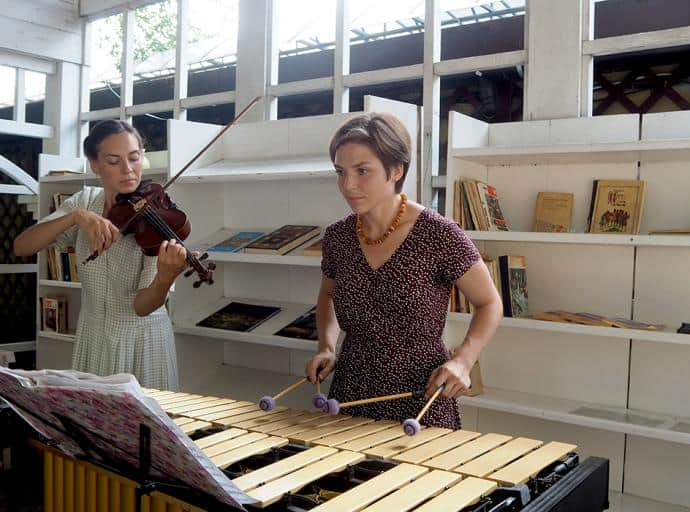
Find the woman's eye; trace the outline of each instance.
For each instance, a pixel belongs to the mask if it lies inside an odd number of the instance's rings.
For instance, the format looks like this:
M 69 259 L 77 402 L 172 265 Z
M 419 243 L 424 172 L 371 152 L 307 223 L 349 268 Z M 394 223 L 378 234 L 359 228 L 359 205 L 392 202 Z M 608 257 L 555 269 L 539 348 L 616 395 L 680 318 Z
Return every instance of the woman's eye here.
M 366 175 L 368 173 L 368 169 L 362 168 L 361 168 L 357 171 L 362 175 Z
M 117 160 L 107 160 L 108 165 L 118 165 L 119 161 Z
M 341 176 L 343 175 L 343 171 L 340 169 L 335 169 L 335 171 L 336 175 Z

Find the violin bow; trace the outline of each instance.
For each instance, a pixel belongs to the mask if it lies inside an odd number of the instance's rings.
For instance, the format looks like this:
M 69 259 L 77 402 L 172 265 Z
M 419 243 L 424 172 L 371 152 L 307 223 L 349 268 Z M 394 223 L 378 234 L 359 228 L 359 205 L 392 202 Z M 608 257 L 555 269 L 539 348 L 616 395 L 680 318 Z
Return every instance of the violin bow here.
M 171 185 L 204 153 L 221 137 L 245 115 L 252 108 L 257 104 L 261 97 L 257 96 L 232 120 L 226 125 L 199 151 L 195 155 L 192 159 L 187 162 L 184 167 L 164 185 L 161 187 L 164 191 Z M 131 222 L 139 215 L 146 203 L 146 199 L 142 199 L 139 204 L 136 205 L 134 214 L 120 229 L 120 233 L 124 232 Z

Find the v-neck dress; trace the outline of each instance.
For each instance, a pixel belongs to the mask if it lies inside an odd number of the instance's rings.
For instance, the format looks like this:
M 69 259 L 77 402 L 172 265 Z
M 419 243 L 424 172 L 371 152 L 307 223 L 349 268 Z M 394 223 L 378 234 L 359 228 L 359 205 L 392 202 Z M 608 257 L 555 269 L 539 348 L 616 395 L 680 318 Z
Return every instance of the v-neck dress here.
M 442 339 L 452 284 L 481 258 L 475 246 L 457 224 L 426 208 L 421 212 L 404 241 L 381 267 L 373 271 L 362 251 L 355 229 L 356 218 L 353 214 L 327 227 L 323 242 L 322 273 L 334 280 L 333 299 L 336 316 L 341 329 L 346 333 L 337 361 L 329 395 L 341 402 L 424 389 L 433 370 L 449 360 L 449 353 Z M 365 417 L 400 421 L 417 416 L 424 404 L 424 399 L 407 398 L 342 409 L 348 414 Z M 422 424 L 456 429 L 461 427 L 459 406 L 456 400 L 441 398 L 435 401 L 421 420 Z
M 58 236 L 54 244 L 61 252 L 70 246 L 75 247 L 81 284 L 81 305 L 72 360 L 73 369 L 103 376 L 119 373 L 132 373 L 143 386 L 161 389 L 178 389 L 178 374 L 173 330 L 168 314 L 163 306 L 146 316 L 140 318 L 134 310 L 133 303 L 138 290 L 149 286 L 157 273 L 157 257 L 145 256 L 132 235 L 122 237 L 100 256 L 84 265 L 80 264 L 89 256 L 88 234 L 74 226 Z M 86 187 L 66 200 L 56 211 L 40 221 L 52 220 L 77 209 L 87 210 L 102 215 L 104 206 L 104 190 L 99 187 Z

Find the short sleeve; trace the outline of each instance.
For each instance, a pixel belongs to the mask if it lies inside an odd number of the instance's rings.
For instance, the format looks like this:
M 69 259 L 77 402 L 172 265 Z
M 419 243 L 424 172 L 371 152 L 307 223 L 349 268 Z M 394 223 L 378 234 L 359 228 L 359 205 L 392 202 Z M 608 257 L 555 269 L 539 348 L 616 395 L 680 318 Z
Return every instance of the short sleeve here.
M 76 193 L 63 201 L 61 205 L 53 212 L 39 221 L 39 223 L 55 220 L 68 214 L 78 209 L 86 209 L 88 205 L 84 204 L 86 200 L 85 191 L 83 190 Z M 55 247 L 60 251 L 66 251 L 68 247 L 75 247 L 79 228 L 75 225 L 65 231 L 56 237 L 55 241 L 51 245 Z
M 147 256 L 142 253 L 142 269 L 139 278 L 138 289 L 140 290 L 148 287 L 153 281 L 157 273 L 157 256 Z
M 335 279 L 337 269 L 337 265 L 333 248 L 334 242 L 335 240 L 332 225 L 326 228 L 323 239 L 322 248 L 322 254 L 321 269 L 324 276 L 331 279 Z
M 465 274 L 476 262 L 480 260 L 481 256 L 477 248 L 461 228 L 455 223 L 449 223 L 445 230 L 444 242 L 443 246 L 445 249 L 442 253 L 442 257 L 440 261 L 441 273 L 443 281 L 450 285 Z

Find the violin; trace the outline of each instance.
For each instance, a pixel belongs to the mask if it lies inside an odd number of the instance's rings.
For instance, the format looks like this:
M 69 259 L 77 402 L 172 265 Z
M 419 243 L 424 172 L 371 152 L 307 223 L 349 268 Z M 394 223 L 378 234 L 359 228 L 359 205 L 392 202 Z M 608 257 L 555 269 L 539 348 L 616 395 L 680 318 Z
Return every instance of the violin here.
M 124 235 L 133 234 L 137 243 L 141 247 L 144 254 L 148 256 L 156 256 L 163 241 L 174 239 L 184 247 L 183 241 L 191 234 L 191 223 L 186 214 L 175 205 L 161 185 L 148 180 L 143 180 L 134 192 L 117 194 L 114 204 L 108 213 L 107 217 L 120 231 Z M 200 279 L 192 285 L 196 288 L 204 282 L 213 285 L 213 272 L 216 268 L 215 263 L 210 262 L 205 266 L 200 262 L 208 258 L 207 252 L 198 258 L 185 247 L 186 253 L 186 260 L 192 268 L 183 274 L 187 277 L 196 272 Z
M 183 276 L 188 277 L 196 272 L 200 279 L 192 284 L 196 289 L 204 282 L 213 284 L 213 272 L 216 268 L 215 263 L 210 262 L 205 266 L 200 262 L 208 258 L 207 252 L 198 258 L 181 243 L 191 234 L 191 223 L 185 213 L 176 206 L 166 192 L 167 188 L 231 127 L 237 122 L 259 101 L 260 97 L 255 97 L 244 109 L 195 155 L 179 172 L 164 185 L 160 185 L 147 180 L 142 180 L 136 190 L 130 193 L 116 195 L 116 202 L 110 210 L 107 217 L 118 229 L 121 235 L 134 234 L 137 243 L 147 256 L 156 256 L 163 241 L 174 239 L 185 248 L 187 261 L 191 267 Z M 83 264 L 97 258 L 98 253 L 94 251 Z

